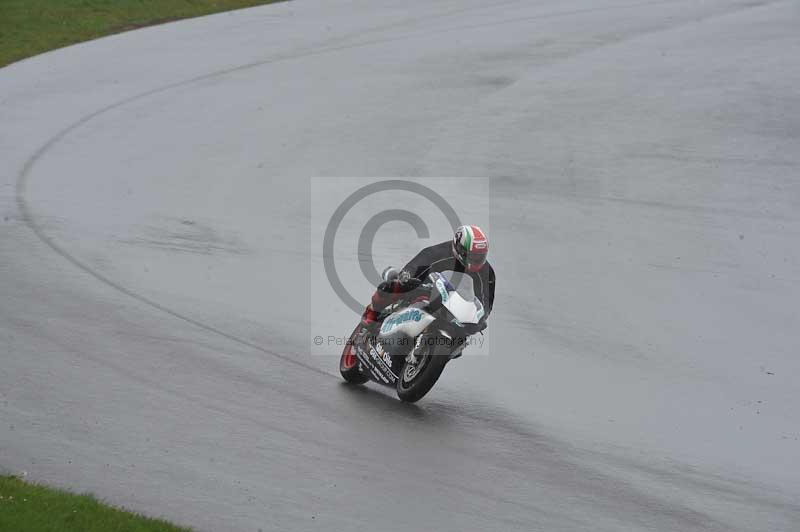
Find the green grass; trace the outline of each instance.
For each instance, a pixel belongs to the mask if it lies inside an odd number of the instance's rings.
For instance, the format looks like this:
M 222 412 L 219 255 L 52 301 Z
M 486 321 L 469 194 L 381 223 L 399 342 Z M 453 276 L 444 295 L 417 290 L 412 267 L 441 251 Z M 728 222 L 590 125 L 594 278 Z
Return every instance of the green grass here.
M 177 527 L 161 520 L 151 519 L 109 506 L 99 502 L 92 495 L 77 495 L 66 492 L 24 482 L 16 477 L 0 476 L 0 531 L 19 532 L 185 532 L 190 529 Z
M 279 0 L 0 0 L 0 67 L 21 59 L 53 49 L 114 33 L 152 24 L 274 2 Z

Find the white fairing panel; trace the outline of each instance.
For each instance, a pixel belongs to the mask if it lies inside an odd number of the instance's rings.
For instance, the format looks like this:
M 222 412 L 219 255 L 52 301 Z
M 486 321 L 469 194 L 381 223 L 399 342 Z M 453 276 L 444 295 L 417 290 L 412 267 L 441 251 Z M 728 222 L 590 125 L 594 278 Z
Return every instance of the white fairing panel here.
M 483 306 L 477 298 L 472 301 L 468 301 L 456 292 L 449 292 L 447 300 L 442 303 L 458 321 L 462 323 L 477 323 L 484 314 Z

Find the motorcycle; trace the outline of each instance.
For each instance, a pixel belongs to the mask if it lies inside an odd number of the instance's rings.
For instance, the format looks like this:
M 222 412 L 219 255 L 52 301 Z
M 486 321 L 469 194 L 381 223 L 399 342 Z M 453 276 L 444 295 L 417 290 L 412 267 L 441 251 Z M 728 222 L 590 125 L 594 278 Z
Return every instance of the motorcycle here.
M 485 327 L 483 304 L 475 297 L 471 302 L 463 298 L 442 273 L 431 273 L 421 285 L 408 296 L 401 299 L 384 309 L 378 318 L 381 327 L 376 334 L 362 323 L 357 326 L 346 343 L 340 359 L 340 374 L 349 383 L 362 384 L 370 380 L 385 386 L 394 387 L 399 398 L 405 402 L 416 402 L 429 392 L 450 360 L 460 357 L 470 336 L 482 332 Z M 384 271 L 383 278 L 387 282 L 396 272 L 390 268 Z

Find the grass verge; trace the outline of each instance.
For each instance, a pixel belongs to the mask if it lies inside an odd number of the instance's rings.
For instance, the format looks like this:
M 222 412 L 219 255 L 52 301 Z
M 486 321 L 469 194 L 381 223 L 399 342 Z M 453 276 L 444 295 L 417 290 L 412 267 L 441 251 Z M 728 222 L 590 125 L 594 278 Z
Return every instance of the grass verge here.
M 282 0 L 0 0 L 0 68 L 16 61 L 50 50 L 107 35 L 158 23 L 276 2 Z M 173 532 L 188 531 L 161 520 L 151 519 L 103 504 L 90 495 L 78 495 L 24 482 L 16 477 L 0 476 L 0 530 L 23 532 L 93 532 L 98 531 Z
M 185 18 L 275 2 L 280 0 L 0 0 L 0 67 L 30 56 L 60 47 L 143 26 Z
M 27 532 L 188 532 L 189 529 L 177 527 L 164 521 L 145 517 L 103 504 L 90 495 L 79 495 L 38 485 L 27 483 L 16 477 L 8 476 L 0 476 L 0 531 Z

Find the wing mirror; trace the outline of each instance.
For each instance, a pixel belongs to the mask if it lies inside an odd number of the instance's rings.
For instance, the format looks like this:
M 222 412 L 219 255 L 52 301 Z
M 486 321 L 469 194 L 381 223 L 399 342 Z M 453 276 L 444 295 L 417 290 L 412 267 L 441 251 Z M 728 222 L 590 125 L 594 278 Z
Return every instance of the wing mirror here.
M 386 282 L 394 280 L 398 278 L 400 272 L 395 267 L 389 266 L 383 270 L 381 276 L 382 280 Z

